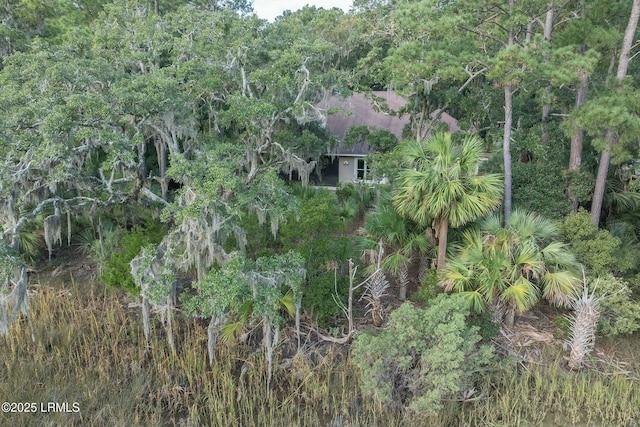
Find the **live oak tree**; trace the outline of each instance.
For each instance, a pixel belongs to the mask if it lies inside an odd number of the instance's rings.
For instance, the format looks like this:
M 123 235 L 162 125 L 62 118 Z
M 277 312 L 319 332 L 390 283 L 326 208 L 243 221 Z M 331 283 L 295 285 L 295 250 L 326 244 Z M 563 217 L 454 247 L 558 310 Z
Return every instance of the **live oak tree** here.
M 305 277 L 304 260 L 300 255 L 294 252 L 289 252 L 285 254 L 259 258 L 252 261 L 239 254 L 233 255 L 221 269 L 212 269 L 197 283 L 198 295 L 184 298 L 187 313 L 211 318 L 208 330 L 209 338 L 209 362 L 214 363 L 214 351 L 220 329 L 232 318 L 245 317 L 245 324 L 240 326 L 253 328 L 261 324 L 262 328 L 263 345 L 265 349 L 268 366 L 267 389 L 271 378 L 274 351 L 279 342 L 280 330 L 285 320 L 281 314 L 282 310 L 295 316 L 299 348 L 300 341 L 301 288 Z
M 66 225 L 68 242 L 72 216 L 81 215 L 92 218 L 103 208 L 116 204 L 131 202 L 136 203 L 142 198 L 157 199 L 137 177 L 138 161 L 135 155 L 136 137 L 114 109 L 114 97 L 106 82 L 117 79 L 117 73 L 103 60 L 66 49 L 50 48 L 44 42 L 34 44 L 29 52 L 15 54 L 6 58 L 0 79 L 4 92 L 0 107 L 6 113 L 2 115 L 2 153 L 5 159 L 0 178 L 2 193 L 2 219 L 3 227 L 0 241 L 11 248 L 14 254 L 18 250 L 21 230 L 40 213 L 48 214 L 43 223 L 49 248 L 60 239 L 62 224 Z M 7 281 L 14 283 L 15 289 L 22 289 L 27 285 L 24 265 Z
M 325 152 L 313 123 L 322 122 L 325 113 L 314 108 L 318 100 L 338 84 L 341 59 L 336 38 L 328 39 L 327 22 L 339 27 L 343 15 L 333 12 L 309 14 L 307 19 L 294 14 L 271 28 L 255 17 L 240 17 L 232 11 L 214 11 L 185 6 L 158 16 L 143 2 L 118 1 L 107 5 L 90 32 L 52 47 L 46 42 L 34 43 L 29 52 L 7 57 L 2 75 L 3 147 L 7 167 L 2 169 L 3 211 L 3 239 L 7 266 L 16 254 L 20 231 L 30 219 L 45 211 L 49 246 L 58 240 L 64 222 L 78 213 L 93 218 L 102 208 L 121 203 L 169 205 L 168 188 L 169 178 L 181 186 L 166 214 L 176 226 L 167 235 L 164 251 L 198 249 L 176 264 L 184 269 L 196 265 L 201 278 L 214 261 L 224 259 L 221 249 L 226 235 L 234 235 L 242 247 L 242 231 L 235 220 L 251 211 L 262 221 L 269 221 L 275 234 L 279 223 L 295 209 L 277 173 L 296 171 L 305 182 L 315 165 L 313 159 Z M 277 30 L 295 29 L 314 29 L 281 50 Z M 4 282 L 24 295 L 26 269 L 22 268 Z M 149 164 L 147 152 L 156 153 L 157 162 Z M 192 245 L 203 235 L 208 238 L 196 248 Z M 161 190 L 155 193 L 156 180 Z
M 260 223 L 269 223 L 274 239 L 281 223 L 296 214 L 298 206 L 277 174 L 295 172 L 306 185 L 320 155 L 326 151 L 320 140 L 321 131 L 316 124 L 324 121 L 326 113 L 316 107 L 319 100 L 331 93 L 339 83 L 341 58 L 337 41 L 326 37 L 328 21 L 338 27 L 342 16 L 334 11 L 311 13 L 307 10 L 286 16 L 269 27 L 255 17 L 240 17 L 230 12 L 192 11 L 186 9 L 165 16 L 180 36 L 169 43 L 190 47 L 175 57 L 175 67 L 163 67 L 182 76 L 178 88 L 186 87 L 197 96 L 193 109 L 200 115 L 200 127 L 193 136 L 186 135 L 186 142 L 177 133 L 180 151 L 170 152 L 170 164 L 166 172 L 172 181 L 181 185 L 162 215 L 173 225 L 156 253 L 143 253 L 131 264 L 139 278 L 149 276 L 139 266 L 153 266 L 149 259 L 163 263 L 171 270 L 196 270 L 195 288 L 203 292 L 211 270 L 225 267 L 235 258 L 228 245 L 243 253 L 246 242 L 241 218 L 254 213 Z M 164 307 L 171 302 L 174 284 L 169 281 L 155 281 L 162 292 L 143 291 L 145 301 Z M 273 317 L 263 317 L 266 356 L 271 360 L 276 339 L 268 339 L 278 332 L 272 328 Z M 225 316 L 209 314 L 211 321 L 209 332 L 210 354 Z M 259 275 L 258 269 L 252 272 L 252 260 L 247 260 L 245 274 Z M 299 291 L 295 290 L 297 308 L 299 317 Z M 280 36 L 298 35 L 289 42 Z M 148 67 L 138 65 L 138 69 L 153 68 L 154 62 Z M 160 253 L 172 253 L 169 258 Z

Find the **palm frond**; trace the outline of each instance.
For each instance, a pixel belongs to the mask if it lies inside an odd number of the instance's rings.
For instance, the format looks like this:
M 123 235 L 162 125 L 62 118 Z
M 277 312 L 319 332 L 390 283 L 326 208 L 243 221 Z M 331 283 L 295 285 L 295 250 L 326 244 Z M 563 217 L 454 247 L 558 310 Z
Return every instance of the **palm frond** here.
M 565 307 L 570 306 L 572 299 L 576 297 L 578 293 L 577 289 L 580 282 L 578 277 L 567 271 L 548 272 L 542 279 L 543 297 L 556 306 Z
M 516 268 L 518 276 L 522 275 L 529 279 L 534 279 L 538 280 L 544 273 L 545 267 L 545 263 L 541 256 L 541 253 L 530 246 L 525 246 L 516 253 L 514 260 L 514 264 Z
M 557 236 L 559 231 L 557 226 L 554 222 L 535 213 L 516 209 L 512 213 L 509 219 L 509 226 L 518 236 L 523 241 L 528 241 L 537 242 L 555 237 Z
M 562 242 L 554 241 L 542 249 L 541 252 L 544 258 L 545 263 L 550 266 L 554 265 L 559 268 L 571 269 L 572 270 L 577 269 L 579 264 L 573 253 L 571 252 L 566 244 Z
M 388 271 L 395 275 L 396 275 L 403 269 L 407 268 L 411 262 L 410 258 L 401 252 L 396 252 L 384 258 L 381 263 L 382 270 Z
M 521 313 L 533 307 L 539 300 L 539 290 L 535 285 L 524 277 L 519 277 L 516 282 L 504 290 L 501 295 L 501 300 L 513 306 Z
M 474 271 L 466 265 L 456 260 L 447 263 L 440 277 L 440 283 L 447 292 L 452 292 L 461 293 L 472 288 L 474 277 Z
M 220 328 L 220 340 L 225 343 L 230 344 L 234 342 L 236 338 L 244 329 L 245 324 L 241 321 L 226 324 Z
M 622 191 L 618 192 L 614 191 L 609 193 L 607 197 L 612 205 L 618 208 L 618 210 L 625 211 L 636 211 L 640 210 L 640 193 L 632 191 Z
M 459 293 L 459 294 L 463 299 L 466 303 L 470 311 L 474 313 L 483 313 L 486 309 L 486 303 L 483 297 L 479 292 L 475 291 L 467 291 Z
M 285 310 L 290 317 L 294 317 L 296 312 L 296 306 L 293 292 L 290 288 L 282 297 L 279 301 L 280 306 Z

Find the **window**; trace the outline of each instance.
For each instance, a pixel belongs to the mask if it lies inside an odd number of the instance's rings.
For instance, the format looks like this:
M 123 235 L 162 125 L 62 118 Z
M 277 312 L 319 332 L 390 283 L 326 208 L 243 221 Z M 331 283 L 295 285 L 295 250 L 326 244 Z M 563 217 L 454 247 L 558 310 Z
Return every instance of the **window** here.
M 369 174 L 369 169 L 365 159 L 363 158 L 357 158 L 355 164 L 355 178 L 358 180 L 366 180 Z

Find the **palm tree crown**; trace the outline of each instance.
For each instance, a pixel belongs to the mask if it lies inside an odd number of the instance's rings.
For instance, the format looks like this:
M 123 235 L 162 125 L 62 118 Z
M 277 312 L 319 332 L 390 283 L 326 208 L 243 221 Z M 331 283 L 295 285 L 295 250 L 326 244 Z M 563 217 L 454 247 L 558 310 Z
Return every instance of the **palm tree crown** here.
M 440 272 L 445 264 L 448 226 L 458 227 L 490 213 L 499 206 L 503 188 L 501 175 L 496 174 L 478 175 L 482 143 L 477 136 L 468 136 L 459 144 L 454 143 L 450 134 L 438 133 L 421 142 L 411 142 L 403 147 L 403 159 L 407 167 L 399 172 L 399 185 L 395 192 L 394 203 L 398 212 L 423 225 L 430 225 L 434 228 L 438 242 L 438 260 L 437 267 Z
M 446 290 L 461 293 L 466 297 L 471 308 L 475 311 L 483 311 L 488 304 L 495 309 L 503 307 L 507 309 L 511 320 L 516 311 L 523 312 L 533 307 L 543 297 L 555 305 L 568 306 L 576 291 L 575 285 L 579 280 L 576 272 L 578 263 L 562 242 L 557 241 L 558 231 L 552 222 L 535 214 L 515 210 L 503 228 L 501 215 L 495 215 L 481 222 L 479 229 L 472 229 L 465 231 L 458 253 L 447 265 L 441 274 L 442 284 Z
M 374 209 L 368 212 L 362 232 L 363 236 L 360 240 L 360 246 L 363 251 L 377 250 L 380 240 L 385 252 L 384 257 L 381 261 L 381 266 L 383 270 L 390 272 L 396 276 L 399 287 L 399 298 L 403 301 L 406 297 L 407 287 L 409 280 L 408 270 L 414 254 L 420 252 L 427 251 L 428 243 L 424 232 L 424 228 L 413 221 L 400 215 L 392 205 L 390 193 L 382 192 Z

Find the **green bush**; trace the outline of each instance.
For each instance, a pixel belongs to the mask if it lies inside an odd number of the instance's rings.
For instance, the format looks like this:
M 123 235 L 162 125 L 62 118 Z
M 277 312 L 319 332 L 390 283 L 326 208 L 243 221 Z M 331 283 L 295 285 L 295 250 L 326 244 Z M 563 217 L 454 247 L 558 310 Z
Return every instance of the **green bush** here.
M 502 325 L 493 321 L 493 314 L 486 310 L 486 312 L 470 316 L 468 322 L 470 326 L 478 328 L 478 332 L 482 338 L 482 342 L 488 342 L 497 335 Z
M 343 315 L 334 297 L 346 305 L 348 293 L 348 284 L 344 278 L 338 277 L 337 294 L 334 274 L 333 270 L 322 274 L 317 275 L 305 285 L 303 293 L 302 305 L 305 310 L 310 313 L 314 321 L 322 326 L 326 326 L 330 320 Z
M 337 263 L 349 258 L 351 245 L 348 238 L 338 235 L 340 225 L 338 205 L 336 195 L 326 190 L 304 191 L 300 196 L 301 204 L 298 219 L 290 218 L 281 227 L 278 235 L 279 251 L 296 250 L 306 259 L 305 266 L 308 275 L 303 290 L 303 309 L 310 313 L 322 325 L 340 313 L 333 296 L 345 299 L 348 287 L 345 279 L 340 279 L 347 274 L 338 273 L 338 295 L 335 295 L 335 287 L 334 272 L 331 267 Z
M 432 267 L 427 272 L 423 280 L 418 289 L 415 293 L 410 296 L 410 299 L 418 303 L 425 304 L 438 296 L 442 292 L 442 288 L 438 285 L 438 277 L 436 269 Z
M 331 319 L 341 314 L 334 300 L 336 292 L 333 267 L 345 265 L 343 261 L 351 256 L 351 241 L 340 232 L 341 227 L 339 203 L 335 194 L 327 190 L 319 190 L 292 184 L 290 191 L 292 196 L 297 198 L 300 206 L 296 216 L 291 215 L 281 223 L 275 240 L 268 225 L 259 225 L 255 214 L 245 216 L 242 222 L 242 228 L 246 230 L 248 240 L 246 250 L 248 258 L 255 259 L 295 250 L 305 258 L 306 280 L 302 290 L 303 298 L 301 307 L 323 326 Z M 348 288 L 346 281 L 346 274 L 338 270 L 338 297 L 346 303 L 346 296 Z M 238 249 L 234 242 L 227 242 L 225 249 L 229 250 Z
M 630 334 L 640 329 L 640 302 L 634 299 L 634 295 L 627 282 L 622 279 L 609 274 L 589 281 L 589 286 L 596 296 L 604 297 L 600 304 L 600 311 L 601 315 L 598 324 L 598 331 L 603 335 L 608 336 L 623 335 Z
M 605 275 L 613 271 L 625 272 L 633 267 L 633 254 L 621 250 L 621 240 L 615 237 L 607 230 L 599 230 L 591 221 L 591 215 L 581 208 L 577 213 L 567 216 L 562 225 L 562 232 L 564 240 L 569 244 L 572 251 L 587 270 L 588 274 L 595 277 Z
M 162 240 L 163 234 L 163 228 L 160 222 L 151 220 L 147 220 L 141 225 L 136 225 L 129 231 L 118 227 L 117 232 L 120 236 L 121 246 L 113 251 L 103 264 L 102 270 L 99 279 L 108 286 L 122 288 L 130 292 L 135 294 L 139 292 L 135 285 L 130 272 L 130 261 L 139 254 L 141 248 L 149 244 L 157 244 Z
M 405 303 L 390 314 L 387 328 L 378 335 L 364 334 L 357 337 L 353 345 L 353 361 L 361 372 L 361 385 L 363 394 L 386 406 L 392 407 L 396 405 L 415 414 L 435 415 L 443 406 L 443 400 L 455 398 L 458 393 L 472 388 L 474 383 L 474 372 L 479 368 L 493 362 L 493 352 L 491 346 L 476 347 L 481 339 L 477 327 L 468 327 L 466 305 L 461 297 L 442 294 L 435 298 L 429 307 L 423 310 L 415 307 L 410 303 Z
M 554 325 L 555 327 L 554 334 L 556 338 L 567 339 L 570 337 L 571 333 L 572 319 L 565 315 L 559 315 L 554 318 Z
M 340 186 L 336 191 L 336 195 L 339 203 L 343 205 L 348 203 L 356 206 L 357 214 L 361 214 L 371 207 L 375 199 L 376 194 L 375 187 L 367 184 L 357 183 L 348 183 Z

